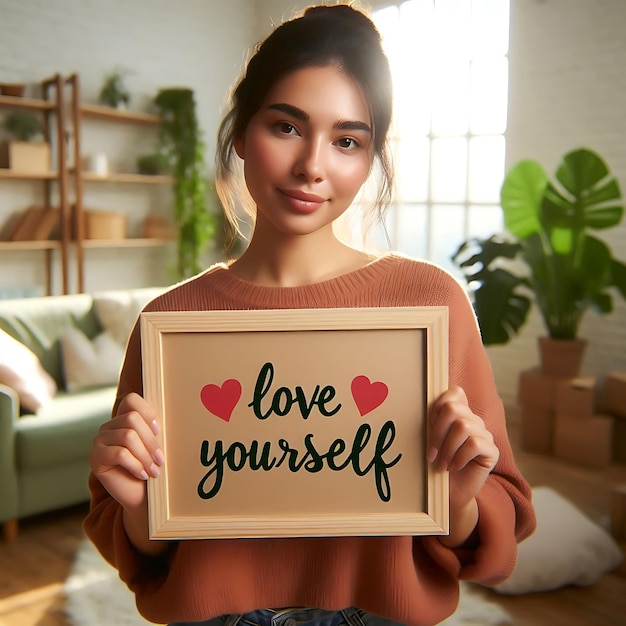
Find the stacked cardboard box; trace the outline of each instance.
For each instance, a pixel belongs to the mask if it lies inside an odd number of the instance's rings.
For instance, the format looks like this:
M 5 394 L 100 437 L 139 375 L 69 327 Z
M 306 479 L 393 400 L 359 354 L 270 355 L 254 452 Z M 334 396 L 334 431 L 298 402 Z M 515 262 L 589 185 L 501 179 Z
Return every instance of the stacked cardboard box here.
M 614 423 L 613 456 L 615 461 L 622 463 L 626 463 L 626 372 L 612 372 L 606 377 L 603 396 L 604 398 L 604 410 L 615 418 Z
M 555 441 L 554 452 L 555 456 L 587 467 L 606 468 L 612 461 L 613 417 L 596 412 L 596 404 L 597 386 L 594 378 L 578 378 L 561 381 L 557 388 L 557 394 L 555 406 Z
M 598 388 L 594 377 L 560 378 L 546 375 L 538 369 L 522 371 L 519 380 L 519 400 L 522 410 L 522 446 L 530 451 L 554 455 L 559 458 L 588 467 L 603 468 L 610 464 L 613 456 L 613 416 L 598 413 L 597 404 Z

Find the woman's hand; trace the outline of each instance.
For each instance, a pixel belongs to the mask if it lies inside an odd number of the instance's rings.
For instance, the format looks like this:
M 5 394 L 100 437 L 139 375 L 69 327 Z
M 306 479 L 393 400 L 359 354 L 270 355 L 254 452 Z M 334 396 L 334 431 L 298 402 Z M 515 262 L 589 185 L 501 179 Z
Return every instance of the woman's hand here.
M 164 463 L 163 454 L 159 448 L 157 440 L 158 428 L 154 412 L 148 403 L 139 394 L 131 393 L 122 399 L 116 416 L 101 426 L 90 455 L 90 464 L 93 473 L 113 498 L 126 510 L 133 511 L 144 506 L 146 499 L 146 481 L 149 476 L 159 476 L 159 467 Z
M 470 410 L 465 392 L 459 387 L 451 387 L 436 400 L 430 414 L 430 431 L 428 453 L 428 460 L 437 471 L 450 471 L 450 536 L 441 540 L 447 545 L 460 545 L 469 537 L 478 520 L 478 511 L 475 499 L 499 459 L 499 451 L 494 442 L 492 434 L 486 428 L 483 420 Z

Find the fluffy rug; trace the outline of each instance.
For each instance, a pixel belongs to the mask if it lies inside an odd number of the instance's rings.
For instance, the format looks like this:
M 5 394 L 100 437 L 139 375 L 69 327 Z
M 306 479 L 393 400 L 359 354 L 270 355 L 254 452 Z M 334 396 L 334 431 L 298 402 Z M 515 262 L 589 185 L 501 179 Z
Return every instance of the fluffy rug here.
M 65 584 L 65 593 L 67 601 L 66 612 L 71 624 L 75 626 L 146 626 L 150 624 L 142 619 L 137 613 L 132 595 L 118 578 L 117 572 L 102 559 L 90 542 L 84 541 L 79 548 L 72 571 Z M 441 626 L 506 626 L 514 623 L 509 615 L 497 605 L 486 600 L 474 591 L 471 585 L 462 584 L 459 608 L 453 616 L 441 623 Z

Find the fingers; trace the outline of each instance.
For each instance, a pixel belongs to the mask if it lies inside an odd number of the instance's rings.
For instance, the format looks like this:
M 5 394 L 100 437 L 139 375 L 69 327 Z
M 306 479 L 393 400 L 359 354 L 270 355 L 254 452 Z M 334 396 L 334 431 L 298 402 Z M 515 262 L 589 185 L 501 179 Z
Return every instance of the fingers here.
M 138 394 L 129 394 L 120 404 L 117 415 L 111 420 L 102 425 L 95 439 L 90 460 L 93 472 L 99 476 L 115 468 L 122 468 L 137 479 L 145 480 L 150 476 L 155 477 L 159 476 L 159 468 L 164 464 L 164 457 L 157 440 L 158 426 L 152 408 Z
M 473 461 L 490 470 L 494 467 L 499 455 L 491 434 L 486 428 L 482 419 L 473 413 L 469 407 L 465 392 L 459 387 L 452 387 L 441 395 L 434 404 L 430 416 L 431 424 L 429 440 L 428 461 L 441 471 L 458 471 Z

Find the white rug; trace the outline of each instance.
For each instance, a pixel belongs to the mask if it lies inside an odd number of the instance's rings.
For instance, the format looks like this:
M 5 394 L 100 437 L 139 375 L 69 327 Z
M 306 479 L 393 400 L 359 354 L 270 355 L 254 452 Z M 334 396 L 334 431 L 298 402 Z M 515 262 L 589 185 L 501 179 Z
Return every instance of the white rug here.
M 105 562 L 90 542 L 85 540 L 79 548 L 72 571 L 65 584 L 65 592 L 67 599 L 66 611 L 72 626 L 144 626 L 151 624 L 139 616 L 136 610 L 133 596 L 119 579 L 115 570 Z M 474 592 L 471 585 L 462 584 L 459 608 L 453 616 L 443 622 L 439 626 L 507 626 L 513 623 L 511 617 L 497 605 L 487 601 Z

